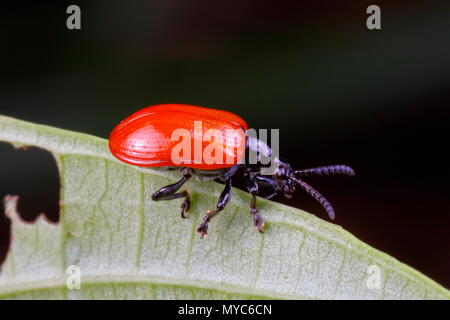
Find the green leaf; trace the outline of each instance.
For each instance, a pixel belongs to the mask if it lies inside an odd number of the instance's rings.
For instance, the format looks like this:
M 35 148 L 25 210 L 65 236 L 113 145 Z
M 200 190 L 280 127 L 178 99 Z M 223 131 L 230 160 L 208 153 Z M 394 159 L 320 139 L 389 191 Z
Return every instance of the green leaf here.
M 245 192 L 235 189 L 229 206 L 211 222 L 208 239 L 199 239 L 194 231 L 207 209 L 213 208 L 222 186 L 214 182 L 199 183 L 194 180 L 187 184 L 187 189 L 193 194 L 189 219 L 180 219 L 180 201 L 154 202 L 148 197 L 152 192 L 178 178 L 180 173 L 144 169 L 119 163 L 109 153 L 106 140 L 87 135 L 30 123 L 6 117 L 0 117 L 0 140 L 19 146 L 36 146 L 50 151 L 56 159 L 61 179 L 61 218 L 58 224 L 49 223 L 42 216 L 33 223 L 24 223 L 16 210 L 17 197 L 9 196 L 5 198 L 5 211 L 12 222 L 12 242 L 0 274 L 0 298 L 15 298 L 97 299 L 106 298 L 187 299 L 245 299 L 249 298 L 286 299 L 450 299 L 450 292 L 418 272 L 387 255 L 363 243 L 337 225 L 328 223 L 306 212 L 258 198 L 258 208 L 268 224 L 263 235 L 252 229 L 248 205 L 250 197 Z M 69 276 L 66 271 L 70 265 L 79 266 L 81 274 L 81 289 L 68 289 L 66 284 Z

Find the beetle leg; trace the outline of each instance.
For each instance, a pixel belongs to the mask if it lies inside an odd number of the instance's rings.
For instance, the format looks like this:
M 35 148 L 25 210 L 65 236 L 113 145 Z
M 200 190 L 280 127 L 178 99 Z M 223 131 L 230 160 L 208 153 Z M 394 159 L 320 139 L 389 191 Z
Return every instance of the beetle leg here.
M 190 172 L 185 172 L 182 178 L 177 182 L 173 184 L 163 187 L 151 195 L 152 200 L 156 201 L 165 200 L 170 200 L 184 197 L 184 201 L 181 205 L 181 218 L 187 218 L 185 214 L 190 208 L 190 198 L 189 193 L 185 190 L 181 192 L 177 193 L 176 192 L 191 176 Z
M 252 195 L 252 198 L 250 204 L 250 212 L 252 216 L 253 222 L 253 227 L 261 233 L 263 232 L 263 228 L 265 223 L 261 216 L 257 213 L 256 204 L 256 197 L 258 194 L 259 188 L 255 178 L 256 178 L 256 176 L 252 177 L 249 171 L 244 172 L 244 176 L 246 180 L 247 188 L 248 192 Z
M 225 208 L 231 198 L 231 178 L 229 178 L 229 179 L 225 181 L 225 187 L 220 196 L 216 205 L 216 209 L 214 210 L 208 210 L 204 217 L 202 218 L 202 222 L 196 230 L 197 233 L 201 235 L 203 238 L 207 237 L 208 225 L 210 221 L 214 216 Z

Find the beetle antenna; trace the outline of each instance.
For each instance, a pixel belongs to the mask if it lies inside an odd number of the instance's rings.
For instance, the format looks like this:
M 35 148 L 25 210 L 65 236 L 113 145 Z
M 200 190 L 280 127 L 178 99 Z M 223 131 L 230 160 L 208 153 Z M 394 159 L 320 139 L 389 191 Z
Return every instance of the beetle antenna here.
M 314 198 L 323 206 L 331 220 L 334 220 L 335 216 L 335 212 L 332 206 L 328 200 L 320 193 L 308 184 L 305 182 L 297 178 L 293 177 L 292 178 L 297 184 L 301 186 L 303 190 L 304 190 L 310 195 Z
M 325 166 L 313 168 L 299 170 L 295 170 L 292 174 L 300 176 L 323 175 L 327 175 L 340 174 L 350 176 L 354 176 L 355 174 L 354 170 L 350 167 L 345 165 L 331 165 L 329 166 Z

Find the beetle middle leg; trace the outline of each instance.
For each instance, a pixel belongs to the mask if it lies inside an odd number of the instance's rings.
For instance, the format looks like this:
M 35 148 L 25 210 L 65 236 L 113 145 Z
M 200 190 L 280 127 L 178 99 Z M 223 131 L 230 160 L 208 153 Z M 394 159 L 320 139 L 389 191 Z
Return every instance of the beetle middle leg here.
M 177 193 L 176 192 L 185 182 L 191 178 L 189 171 L 185 170 L 182 179 L 175 183 L 167 186 L 163 187 L 151 195 L 152 200 L 156 201 L 165 200 L 170 200 L 184 197 L 184 201 L 181 205 L 181 218 L 187 218 L 185 214 L 190 208 L 190 198 L 189 193 L 185 190 L 181 192 Z
M 208 210 L 204 217 L 202 218 L 202 222 L 196 230 L 197 233 L 201 235 L 203 238 L 207 237 L 208 228 L 208 224 L 213 217 L 218 213 L 224 209 L 230 200 L 231 198 L 231 178 L 228 178 L 225 182 L 225 187 L 220 196 L 216 205 L 216 209 L 212 210 Z

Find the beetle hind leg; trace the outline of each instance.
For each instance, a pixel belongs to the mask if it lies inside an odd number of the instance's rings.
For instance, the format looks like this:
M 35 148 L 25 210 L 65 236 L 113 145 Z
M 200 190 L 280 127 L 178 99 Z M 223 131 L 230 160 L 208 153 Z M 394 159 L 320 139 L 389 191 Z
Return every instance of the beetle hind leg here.
M 190 206 L 190 197 L 188 191 L 185 190 L 181 192 L 177 193 L 175 192 L 192 176 L 188 173 L 185 173 L 182 179 L 175 183 L 167 186 L 163 187 L 151 195 L 152 200 L 156 201 L 177 199 L 184 197 L 184 201 L 181 205 L 181 218 L 187 218 L 185 213 L 189 210 Z

